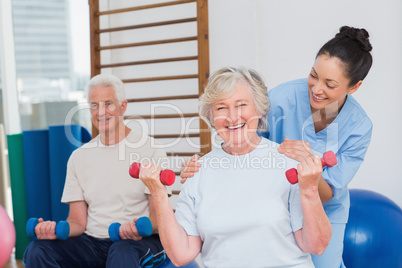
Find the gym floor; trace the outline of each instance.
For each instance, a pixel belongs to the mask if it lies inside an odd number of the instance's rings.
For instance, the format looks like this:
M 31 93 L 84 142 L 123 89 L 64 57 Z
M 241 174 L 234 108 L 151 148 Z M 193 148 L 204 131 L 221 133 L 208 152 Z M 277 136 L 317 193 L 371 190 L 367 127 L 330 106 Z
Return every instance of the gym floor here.
M 22 260 L 16 260 L 14 255 L 12 255 L 10 259 L 2 268 L 21 268 L 26 267 L 23 264 Z

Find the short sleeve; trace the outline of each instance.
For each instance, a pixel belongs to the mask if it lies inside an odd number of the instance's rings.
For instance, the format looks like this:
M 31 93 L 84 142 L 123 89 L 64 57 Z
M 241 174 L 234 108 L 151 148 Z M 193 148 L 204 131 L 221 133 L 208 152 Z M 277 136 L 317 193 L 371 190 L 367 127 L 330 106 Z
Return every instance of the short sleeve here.
M 66 177 L 65 184 L 62 197 L 61 202 L 66 203 L 72 202 L 75 201 L 80 201 L 84 200 L 83 191 L 78 180 L 75 170 L 74 163 L 74 154 L 75 156 L 74 152 L 69 159 L 67 165 L 67 172 Z
M 187 180 L 183 186 L 181 191 L 176 205 L 176 209 L 175 216 L 177 221 L 181 225 L 188 235 L 195 236 L 200 236 L 197 226 L 196 207 L 197 196 L 198 191 L 193 190 L 197 188 L 196 183 L 199 179 L 199 173 L 196 173 L 193 178 Z
M 300 196 L 299 188 L 298 184 L 297 184 L 289 186 L 291 187 L 289 197 L 289 209 L 291 221 L 291 225 L 293 232 L 297 231 L 303 227 L 303 217 L 302 206 Z

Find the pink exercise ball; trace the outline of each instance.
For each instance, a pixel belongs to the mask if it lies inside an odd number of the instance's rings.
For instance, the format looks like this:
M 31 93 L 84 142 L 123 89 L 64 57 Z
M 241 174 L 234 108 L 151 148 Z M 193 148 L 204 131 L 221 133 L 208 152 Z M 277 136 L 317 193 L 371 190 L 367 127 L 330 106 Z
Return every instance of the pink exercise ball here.
M 16 239 L 16 235 L 14 226 L 7 213 L 4 208 L 0 205 L 0 267 L 2 267 L 7 263 L 10 258 L 13 249 L 15 245 Z

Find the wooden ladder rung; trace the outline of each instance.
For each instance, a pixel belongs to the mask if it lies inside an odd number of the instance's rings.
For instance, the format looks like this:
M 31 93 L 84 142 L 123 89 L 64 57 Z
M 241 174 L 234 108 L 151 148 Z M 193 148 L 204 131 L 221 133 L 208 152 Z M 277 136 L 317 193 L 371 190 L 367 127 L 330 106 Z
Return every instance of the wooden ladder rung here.
M 104 33 L 108 33 L 112 32 L 129 30 L 146 28 L 150 27 L 154 27 L 170 25 L 177 24 L 193 22 L 197 21 L 197 17 L 193 17 L 191 18 L 187 18 L 174 20 L 157 22 L 150 23 L 144 24 L 133 25 L 118 27 L 110 28 L 106 28 L 95 30 L 99 34 Z
M 189 133 L 191 134 L 185 133 L 187 134 L 172 134 L 154 135 L 149 135 L 152 137 L 156 139 L 160 139 L 177 138 L 189 138 L 200 137 L 200 134 L 198 133 Z
M 121 63 L 107 64 L 98 66 L 98 68 L 105 68 L 122 67 L 126 66 L 143 65 L 149 64 L 164 63 L 171 62 L 184 61 L 197 60 L 198 58 L 198 56 L 190 56 L 188 57 L 180 57 L 172 58 L 158 59 L 142 61 L 128 62 Z
M 172 195 L 179 195 L 180 193 L 180 191 L 178 190 L 172 190 Z
M 184 157 L 188 157 L 186 156 L 190 157 L 196 154 L 201 155 L 201 153 L 199 152 L 167 152 L 167 156 L 171 157 L 175 156 Z
M 178 1 L 174 1 L 162 3 L 160 3 L 148 5 L 133 7 L 128 8 L 120 9 L 105 11 L 100 11 L 96 13 L 97 16 L 108 15 L 121 13 L 135 11 L 154 8 L 170 6 L 175 5 L 184 4 L 194 2 L 196 2 L 196 0 L 182 0 Z
M 125 121 L 126 120 L 145 119 L 164 119 L 177 118 L 181 118 L 186 117 L 184 118 L 193 117 L 197 117 L 199 116 L 198 113 L 185 113 L 183 114 L 168 114 L 150 115 L 136 115 L 124 116 Z
M 198 99 L 199 97 L 199 95 L 181 95 L 177 96 L 173 96 L 157 97 L 144 98 L 132 99 L 128 99 L 126 100 L 130 103 L 135 102 L 149 102 L 158 101 L 175 100 L 194 99 Z
M 163 44 L 174 43 L 185 42 L 192 41 L 196 41 L 198 40 L 197 36 L 192 36 L 190 37 L 186 37 L 170 39 L 157 40 L 153 41 L 141 42 L 125 44 L 114 45 L 108 46 L 104 46 L 96 47 L 97 52 L 98 51 L 103 50 L 128 48 L 133 47 L 146 46 Z
M 174 76 L 156 77 L 141 78 L 131 79 L 126 79 L 122 80 L 124 84 L 125 83 L 129 83 L 146 82 L 156 81 L 171 80 L 190 79 L 198 78 L 198 74 L 193 74 L 191 75 L 178 75 Z

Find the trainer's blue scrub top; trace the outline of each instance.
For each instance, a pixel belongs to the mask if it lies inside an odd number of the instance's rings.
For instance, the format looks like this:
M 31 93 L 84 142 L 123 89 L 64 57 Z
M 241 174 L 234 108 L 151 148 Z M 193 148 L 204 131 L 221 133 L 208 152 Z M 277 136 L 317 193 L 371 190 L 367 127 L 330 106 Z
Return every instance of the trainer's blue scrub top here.
M 339 163 L 335 166 L 330 168 L 324 168 L 322 176 L 332 188 L 334 197 L 324 204 L 324 209 L 331 223 L 346 223 L 348 218 L 350 203 L 347 185 L 352 180 L 363 161 L 371 139 L 372 131 L 372 123 L 363 109 L 351 95 L 348 95 L 345 103 L 340 112 L 332 123 L 325 129 L 317 133 L 315 131 L 311 112 L 307 82 L 306 78 L 284 83 L 268 91 L 271 106 L 268 118 L 268 130 L 260 135 L 278 143 L 282 143 L 285 137 L 294 140 L 303 140 L 309 142 L 312 149 L 321 155 L 331 149 L 336 155 Z

